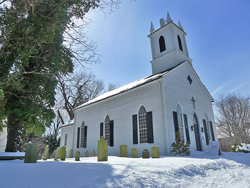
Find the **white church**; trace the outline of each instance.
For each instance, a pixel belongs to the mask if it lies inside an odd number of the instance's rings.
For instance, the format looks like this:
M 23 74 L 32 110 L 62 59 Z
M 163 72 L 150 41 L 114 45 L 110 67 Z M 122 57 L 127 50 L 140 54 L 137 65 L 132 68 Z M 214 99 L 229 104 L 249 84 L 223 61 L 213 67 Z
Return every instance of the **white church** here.
M 175 131 L 180 133 L 180 139 L 190 143 L 190 151 L 206 151 L 209 147 L 209 140 L 217 140 L 217 134 L 215 126 L 214 117 L 212 106 L 213 98 L 201 81 L 198 75 L 192 65 L 192 60 L 189 55 L 185 37 L 186 33 L 179 21 L 177 26 L 167 13 L 167 20 L 160 19 L 160 28 L 155 30 L 152 22 L 149 36 L 152 54 L 152 75 L 141 79 L 104 94 L 75 108 L 75 114 L 74 121 L 63 125 L 61 129 L 61 141 L 60 146 L 66 146 L 67 156 L 71 149 L 80 151 L 82 157 L 86 151 L 97 151 L 97 143 L 102 135 L 108 142 L 108 155 L 112 155 L 119 156 L 120 145 L 128 145 L 128 156 L 131 156 L 131 148 L 137 148 L 140 157 L 144 149 L 147 149 L 151 155 L 151 147 L 155 146 L 159 147 L 160 155 L 171 155 L 171 145 L 175 140 Z

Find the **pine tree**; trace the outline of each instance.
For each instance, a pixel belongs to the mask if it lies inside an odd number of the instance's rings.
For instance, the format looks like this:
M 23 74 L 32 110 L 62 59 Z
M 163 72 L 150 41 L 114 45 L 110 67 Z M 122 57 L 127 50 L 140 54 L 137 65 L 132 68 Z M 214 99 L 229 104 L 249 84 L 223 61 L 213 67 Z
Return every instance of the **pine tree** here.
M 189 156 L 190 154 L 190 147 L 189 149 L 190 145 L 189 142 L 186 142 L 186 145 L 183 140 L 180 140 L 180 134 L 181 133 L 177 132 L 175 134 L 175 143 L 174 141 L 171 145 L 172 148 L 171 153 L 172 153 L 175 155 L 185 156 L 183 155 Z
M 81 54 L 74 53 L 70 45 L 65 45 L 65 32 L 72 41 L 76 41 L 80 44 L 84 45 L 79 39 L 72 36 L 70 31 L 75 28 L 75 24 L 71 18 L 83 19 L 84 15 L 92 8 L 96 8 L 101 1 L 85 0 L 36 0 L 32 1 L 26 0 L 15 0 L 13 1 L 7 0 L 1 2 L 0 15 L 0 87 L 4 94 L 4 113 L 7 113 L 7 121 L 8 133 L 6 151 L 15 151 L 15 141 L 18 136 L 18 130 L 24 129 L 28 132 L 34 132 L 41 135 L 45 130 L 45 127 L 50 125 L 55 115 L 51 107 L 54 106 L 55 96 L 55 88 L 57 84 L 57 76 L 59 73 L 66 74 L 72 72 L 74 66 L 72 61 L 73 57 L 81 62 L 86 58 L 84 52 L 88 52 L 88 49 Z M 5 6 L 2 2 L 8 2 L 10 4 Z

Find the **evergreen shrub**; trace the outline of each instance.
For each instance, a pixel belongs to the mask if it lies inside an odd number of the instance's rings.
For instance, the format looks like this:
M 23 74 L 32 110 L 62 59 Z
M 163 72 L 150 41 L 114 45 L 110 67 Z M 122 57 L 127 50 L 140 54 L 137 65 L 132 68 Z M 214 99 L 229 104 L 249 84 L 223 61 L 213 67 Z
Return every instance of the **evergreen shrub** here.
M 180 138 L 180 134 L 181 133 L 177 132 L 175 134 L 175 143 L 174 141 L 171 145 L 172 148 L 171 153 L 173 153 L 175 157 L 177 155 L 184 156 L 186 156 L 184 155 L 189 156 L 190 154 L 190 143 L 188 142 L 187 141 L 185 145 L 184 141 L 181 141 Z

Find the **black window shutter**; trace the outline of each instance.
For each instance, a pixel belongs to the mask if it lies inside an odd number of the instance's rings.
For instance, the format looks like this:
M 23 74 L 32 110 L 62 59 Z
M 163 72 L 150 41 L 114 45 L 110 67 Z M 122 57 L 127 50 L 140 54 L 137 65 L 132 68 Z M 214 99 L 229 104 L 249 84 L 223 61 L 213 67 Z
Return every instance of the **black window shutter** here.
M 133 144 L 138 144 L 138 137 L 137 122 L 137 115 L 133 115 L 132 117 L 133 129 Z
M 112 119 L 110 122 L 110 146 L 114 146 L 114 122 Z
M 209 145 L 208 134 L 206 123 L 206 121 L 207 120 L 203 119 L 203 125 L 205 133 L 206 145 Z
M 177 116 L 177 112 L 173 111 L 173 117 L 174 123 L 175 133 L 179 131 L 178 122 Z
M 184 120 L 185 128 L 186 138 L 187 142 L 191 143 L 190 140 L 189 130 L 187 116 L 188 115 L 184 114 Z
M 85 126 L 84 137 L 84 146 L 82 147 L 86 148 L 87 146 L 87 126 Z
M 80 134 L 80 127 L 78 127 L 77 132 L 77 148 L 79 148 L 79 144 Z
M 103 123 L 100 123 L 100 137 L 103 136 Z
M 147 112 L 147 131 L 148 139 L 148 143 L 154 143 L 153 128 L 153 127 L 152 112 Z
M 214 134 L 212 121 L 210 121 L 210 127 L 212 136 L 212 140 L 215 141 L 215 139 Z

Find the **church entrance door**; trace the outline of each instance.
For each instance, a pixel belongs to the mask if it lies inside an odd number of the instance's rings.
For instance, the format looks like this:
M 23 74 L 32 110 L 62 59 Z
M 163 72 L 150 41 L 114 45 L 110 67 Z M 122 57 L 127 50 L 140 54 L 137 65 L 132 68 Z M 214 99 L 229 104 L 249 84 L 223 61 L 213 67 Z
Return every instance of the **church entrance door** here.
M 199 127 L 196 115 L 194 114 L 193 122 L 195 137 L 197 151 L 202 151 L 201 144 L 200 136 Z

